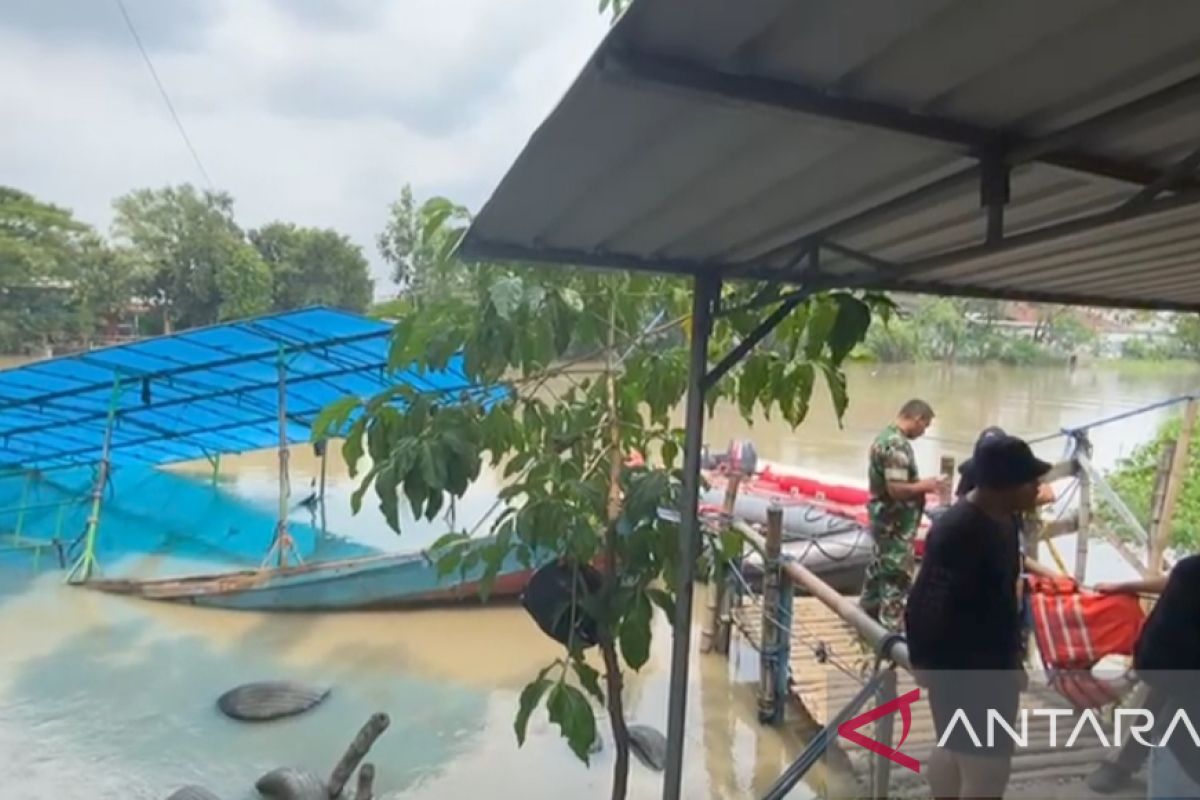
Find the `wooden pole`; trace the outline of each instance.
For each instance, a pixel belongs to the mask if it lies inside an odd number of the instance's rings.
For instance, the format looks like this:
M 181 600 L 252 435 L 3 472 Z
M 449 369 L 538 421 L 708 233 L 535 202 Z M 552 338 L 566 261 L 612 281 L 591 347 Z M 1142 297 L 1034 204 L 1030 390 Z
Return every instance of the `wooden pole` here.
M 375 768 L 373 764 L 369 763 L 364 763 L 360 769 L 358 774 L 357 789 L 354 800 L 372 800 L 373 796 L 373 786 L 375 774 Z
M 955 470 L 955 460 L 953 456 L 942 456 L 940 462 L 940 475 L 944 479 L 943 484 L 938 493 L 939 497 L 939 502 L 943 505 L 949 505 L 953 496 L 951 487 Z
M 390 724 L 390 718 L 386 713 L 378 712 L 370 717 L 360 730 L 332 772 L 328 784 L 329 797 L 338 797 L 356 769 L 366 756 L 374 743 Z
M 1185 408 L 1180 434 L 1176 442 L 1170 468 L 1170 473 L 1161 513 L 1161 524 L 1157 533 L 1152 542 L 1149 569 L 1151 575 L 1161 575 L 1163 556 L 1169 544 L 1173 526 L 1174 511 L 1183 485 L 1186 479 L 1191 443 L 1197 416 L 1198 400 L 1194 398 L 1189 400 Z
M 1154 565 L 1161 565 L 1162 553 L 1166 545 L 1162 532 L 1166 497 L 1171 480 L 1172 468 L 1177 447 L 1177 441 L 1167 441 L 1159 455 L 1150 505 L 1151 518 L 1148 530 L 1147 551 L 1147 568 L 1157 575 L 1161 572 Z
M 780 557 L 782 541 L 782 509 L 773 503 L 768 511 L 767 535 L 764 549 L 762 587 L 762 613 L 760 647 L 759 720 L 765 723 L 773 723 L 776 712 L 777 659 L 781 637 L 774 618 L 779 606 L 780 572 Z
M 700 649 L 702 653 L 716 652 L 721 653 L 728 652 L 728 639 L 727 632 L 723 631 L 722 614 L 726 591 L 728 572 L 728 566 L 722 556 L 723 542 L 718 542 L 714 556 L 706 606 L 705 626 L 701 633 Z M 738 473 L 733 473 L 728 477 L 723 505 L 723 513 L 727 518 L 732 516 L 742 476 Z M 725 634 L 725 648 L 721 647 L 722 634 Z
M 889 797 L 890 775 L 891 760 L 878 754 L 872 754 L 871 797 L 875 800 L 882 800 Z M 877 707 L 894 700 L 897 693 L 897 675 L 894 669 L 887 669 L 884 673 L 883 680 L 877 693 Z M 874 739 L 888 747 L 892 747 L 895 714 L 886 714 L 875 722 Z

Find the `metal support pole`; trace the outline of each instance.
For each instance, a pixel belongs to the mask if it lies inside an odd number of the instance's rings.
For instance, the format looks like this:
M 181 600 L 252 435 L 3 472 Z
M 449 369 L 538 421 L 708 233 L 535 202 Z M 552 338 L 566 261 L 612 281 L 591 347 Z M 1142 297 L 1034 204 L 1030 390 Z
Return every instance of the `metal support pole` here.
M 890 775 L 891 760 L 876 753 L 872 755 L 871 795 L 874 800 L 880 800 L 889 797 Z M 897 675 L 894 668 L 883 670 L 882 681 L 878 687 L 876 708 L 896 699 L 897 694 Z M 888 747 L 892 746 L 894 731 L 894 714 L 886 714 L 875 721 L 874 739 Z
M 89 579 L 97 565 L 95 550 L 102 507 L 103 493 L 109 476 L 111 443 L 120 397 L 120 378 L 114 374 L 113 383 L 103 440 L 101 456 L 97 477 L 93 488 L 91 511 L 87 521 L 84 551 L 67 576 L 68 582 L 85 581 Z
M 700 533 L 698 518 L 700 463 L 704 418 L 704 380 L 707 367 L 707 352 L 714 304 L 720 293 L 720 278 L 701 274 L 695 278 L 692 315 L 688 386 L 686 405 L 683 487 L 681 500 L 676 607 L 675 611 L 668 709 L 667 749 L 663 790 L 663 800 L 681 800 L 682 766 L 684 746 L 694 580 Z
M 214 458 L 212 463 L 213 465 L 213 469 L 211 479 L 212 484 L 214 487 L 218 485 L 221 459 L 221 454 L 217 453 Z
M 780 603 L 780 558 L 782 538 L 782 508 L 773 503 L 767 513 L 767 530 L 762 578 L 762 615 L 760 641 L 760 680 L 758 704 L 759 721 L 768 724 L 775 724 L 779 705 L 777 701 L 778 673 L 783 667 L 778 660 L 783 632 L 774 624 Z
M 19 546 L 21 542 L 21 537 L 26 510 L 29 488 L 32 481 L 32 470 L 25 473 L 23 480 L 18 512 L 13 534 L 14 543 Z

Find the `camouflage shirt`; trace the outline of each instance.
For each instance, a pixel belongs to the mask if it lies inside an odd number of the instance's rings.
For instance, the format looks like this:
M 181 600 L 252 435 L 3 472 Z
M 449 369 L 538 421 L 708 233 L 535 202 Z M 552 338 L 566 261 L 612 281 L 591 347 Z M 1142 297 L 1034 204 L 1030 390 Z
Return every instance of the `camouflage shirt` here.
M 872 526 L 875 530 L 906 538 L 914 536 L 918 527 L 925 499 L 902 501 L 892 499 L 887 492 L 887 481 L 911 483 L 919 480 L 915 458 L 910 442 L 896 424 L 892 423 L 877 436 L 870 448 L 868 473 L 870 497 L 868 510 Z

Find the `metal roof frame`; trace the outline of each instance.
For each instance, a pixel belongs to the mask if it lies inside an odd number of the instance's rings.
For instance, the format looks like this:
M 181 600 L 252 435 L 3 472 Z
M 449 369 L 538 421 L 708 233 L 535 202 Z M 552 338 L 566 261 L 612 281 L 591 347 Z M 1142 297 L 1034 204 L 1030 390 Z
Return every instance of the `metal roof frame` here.
M 422 393 L 475 391 L 456 363 L 443 373 L 389 372 L 388 357 L 393 325 L 335 309 L 314 307 L 240 320 L 37 362 L 0 371 L 0 463 L 16 468 L 39 469 L 97 462 L 111 426 L 111 461 L 163 464 L 271 447 L 279 444 L 281 374 L 287 391 L 286 434 L 289 443 L 309 440 L 311 423 L 328 403 L 348 394 L 367 396 L 406 380 Z
M 680 536 L 681 553 L 696 553 L 699 543 L 697 509 L 704 392 L 811 293 L 839 287 L 1179 311 L 1200 311 L 1200 6 L 1174 0 L 1018 0 L 990 5 L 963 0 L 903 0 L 883 5 L 866 0 L 635 0 L 607 35 L 556 109 L 544 121 L 470 227 L 459 250 L 466 259 L 523 260 L 689 276 L 694 286 Z M 707 342 L 724 280 L 796 284 L 759 326 L 711 370 L 707 362 Z M 664 799 L 678 800 L 680 794 L 695 559 L 680 558 L 672 660 Z

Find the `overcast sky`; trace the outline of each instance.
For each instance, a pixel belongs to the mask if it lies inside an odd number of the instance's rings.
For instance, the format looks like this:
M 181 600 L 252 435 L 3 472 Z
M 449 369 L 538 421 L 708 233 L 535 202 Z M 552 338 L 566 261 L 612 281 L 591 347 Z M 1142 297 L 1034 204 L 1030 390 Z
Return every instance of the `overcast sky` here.
M 126 7 L 214 185 L 233 194 L 240 223 L 249 228 L 276 219 L 336 228 L 350 235 L 372 259 L 379 295 L 393 291 L 373 243 L 402 184 L 410 181 L 419 198 L 441 193 L 476 209 L 577 73 L 608 27 L 594 0 L 125 0 Z M 114 0 L 0 0 L 0 181 L 73 209 L 80 218 L 107 230 L 113 197 L 135 188 L 204 180 L 174 126 Z

